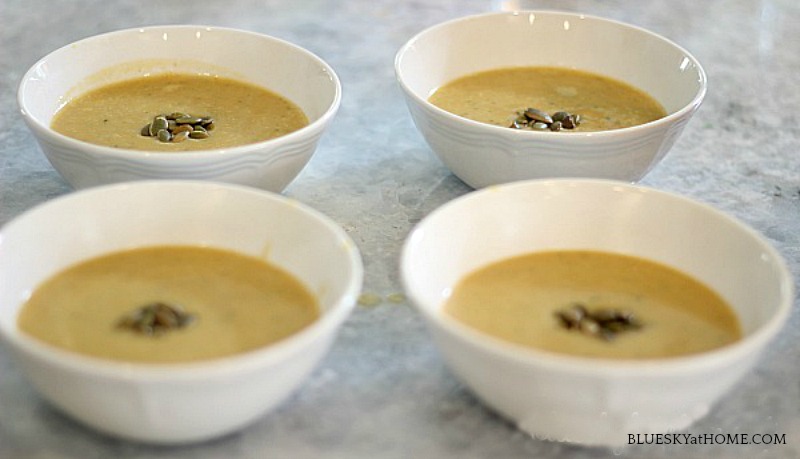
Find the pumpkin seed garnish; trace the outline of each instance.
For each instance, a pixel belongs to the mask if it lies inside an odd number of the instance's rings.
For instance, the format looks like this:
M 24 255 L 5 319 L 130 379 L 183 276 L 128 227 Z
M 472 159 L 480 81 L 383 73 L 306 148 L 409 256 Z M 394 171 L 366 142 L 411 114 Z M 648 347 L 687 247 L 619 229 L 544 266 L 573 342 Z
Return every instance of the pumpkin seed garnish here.
M 159 129 L 157 132 L 157 138 L 162 142 L 168 142 L 172 140 L 173 139 L 173 135 L 166 129 Z
M 185 328 L 195 321 L 196 317 L 183 311 L 181 307 L 177 305 L 173 305 L 163 302 L 154 302 L 141 307 L 122 317 L 117 323 L 118 328 L 126 328 L 138 333 L 149 336 L 156 336 L 174 330 Z
M 193 130 L 192 132 L 188 133 L 188 136 L 193 139 L 204 139 L 208 137 L 210 137 L 209 136 L 208 132 L 204 129 L 200 128 L 203 130 L 197 129 Z
M 559 320 L 562 327 L 568 330 L 573 330 L 607 341 L 614 339 L 620 333 L 641 329 L 643 325 L 636 318 L 632 312 L 624 310 L 601 308 L 590 312 L 584 304 L 576 303 L 569 307 L 556 311 L 555 315 Z
M 163 115 L 159 115 L 154 118 L 150 125 L 149 130 L 151 136 L 156 136 L 160 130 L 167 130 L 169 126 L 168 120 Z
M 174 134 L 172 135 L 177 135 L 178 133 L 185 132 L 191 132 L 193 129 L 192 125 L 187 124 L 183 124 L 181 125 L 177 125 L 170 131 Z
M 180 133 L 174 134 L 172 139 L 170 140 L 173 142 L 181 142 L 185 140 L 190 137 L 191 133 L 188 131 L 181 131 Z
M 195 116 L 181 112 L 175 112 L 168 114 L 160 114 L 154 117 L 150 123 L 143 127 L 140 133 L 143 136 L 155 137 L 162 142 L 182 142 L 188 138 L 195 139 L 204 139 L 209 137 L 209 132 L 215 128 L 214 119 L 209 116 Z
M 580 115 L 561 111 L 556 112 L 551 115 L 537 109 L 528 107 L 515 112 L 516 116 L 509 126 L 509 128 L 542 131 L 550 130 L 554 132 L 566 129 L 570 130 L 577 128 L 581 121 Z
M 523 113 L 526 118 L 530 120 L 541 122 L 549 124 L 553 123 L 553 118 L 547 113 L 537 109 L 533 108 L 526 108 Z

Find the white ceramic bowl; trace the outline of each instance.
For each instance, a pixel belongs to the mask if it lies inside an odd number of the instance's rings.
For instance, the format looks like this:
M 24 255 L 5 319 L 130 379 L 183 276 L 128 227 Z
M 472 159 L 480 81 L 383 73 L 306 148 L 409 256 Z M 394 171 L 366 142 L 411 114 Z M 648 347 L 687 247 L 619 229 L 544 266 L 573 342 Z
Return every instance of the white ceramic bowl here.
M 793 282 L 783 260 L 764 238 L 741 223 L 707 206 L 672 194 L 618 182 L 593 179 L 530 180 L 472 192 L 441 207 L 420 222 L 409 237 L 402 252 L 401 275 L 408 295 L 425 319 L 448 365 L 483 401 L 516 423 L 519 428 L 539 438 L 609 446 L 626 444 L 629 433 L 662 433 L 683 429 L 702 416 L 750 369 L 763 349 L 788 319 L 793 297 Z M 632 361 L 583 358 L 540 351 L 505 342 L 476 331 L 440 311 L 451 289 L 465 275 L 489 263 L 520 254 L 553 249 L 589 249 L 633 255 L 672 266 L 707 284 L 731 304 L 742 325 L 745 338 L 728 347 L 686 357 Z
M 18 89 L 18 103 L 23 117 L 51 164 L 75 189 L 124 181 L 147 179 L 195 179 L 231 182 L 280 192 L 296 177 L 311 158 L 321 136 L 340 106 L 341 85 L 332 68 L 318 57 L 306 50 L 283 40 L 251 32 L 215 27 L 186 25 L 182 26 L 162 26 L 123 30 L 90 37 L 65 46 L 42 58 L 24 76 Z M 244 146 L 176 154 L 155 153 L 98 146 L 67 137 L 52 130 L 49 125 L 55 113 L 67 100 L 102 85 L 151 73 L 177 70 L 192 73 L 208 73 L 234 78 L 262 86 L 287 98 L 299 106 L 309 118 L 310 125 L 285 136 Z
M 303 382 L 327 351 L 338 330 L 351 311 L 361 287 L 362 267 L 357 247 L 339 226 L 323 215 L 299 203 L 276 194 L 237 185 L 190 181 L 146 181 L 92 188 L 52 200 L 18 216 L 0 231 L 0 335 L 36 389 L 57 408 L 87 425 L 116 436 L 154 443 L 180 443 L 204 440 L 239 429 L 275 407 Z M 254 351 L 198 363 L 153 365 L 118 362 L 74 354 L 38 341 L 19 331 L 15 320 L 22 305 L 36 285 L 74 263 L 110 252 L 137 247 L 166 244 L 211 246 L 260 257 L 283 268 L 298 278 L 318 297 L 323 313 L 316 322 L 282 341 Z
M 673 42 L 643 29 L 613 21 L 579 14 L 537 11 L 493 13 L 462 18 L 436 25 L 416 35 L 398 51 L 395 62 L 395 71 L 414 122 L 434 152 L 455 175 L 474 188 L 524 179 L 554 177 L 592 177 L 636 181 L 658 163 L 672 146 L 704 98 L 707 84 L 704 70 L 693 56 Z M 646 124 L 623 129 L 590 133 L 521 131 L 477 122 L 454 115 L 431 104 L 426 100 L 436 89 L 458 77 L 485 70 L 519 66 L 555 66 L 599 73 L 628 83 L 647 92 L 662 104 L 668 113 L 666 117 Z

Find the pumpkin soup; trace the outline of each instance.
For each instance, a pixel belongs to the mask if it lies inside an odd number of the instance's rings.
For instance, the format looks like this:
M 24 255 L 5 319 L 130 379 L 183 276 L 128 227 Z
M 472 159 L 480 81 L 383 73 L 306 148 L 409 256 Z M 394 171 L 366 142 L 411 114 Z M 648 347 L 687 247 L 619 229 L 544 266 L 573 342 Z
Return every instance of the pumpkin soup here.
M 116 82 L 87 92 L 67 102 L 55 115 L 51 124 L 52 129 L 62 134 L 90 143 L 119 148 L 170 152 L 211 149 L 238 146 L 266 140 L 284 135 L 306 126 L 310 122 L 300 108 L 287 99 L 259 86 L 229 78 L 207 75 L 172 73 L 162 73 Z M 163 129 L 149 129 L 161 118 L 165 119 Z M 193 128 L 185 134 L 173 131 L 180 126 Z M 160 130 L 170 133 L 159 136 Z
M 290 336 L 315 321 L 320 313 L 316 298 L 292 275 L 259 259 L 224 250 L 190 246 L 156 246 L 117 252 L 79 263 L 59 273 L 37 287 L 20 312 L 17 323 L 22 331 L 46 343 L 79 353 L 107 359 L 149 363 L 183 362 L 217 358 L 260 348 Z
M 549 251 L 524 255 L 497 262 L 471 273 L 458 283 L 444 305 L 444 313 L 479 331 L 513 343 L 543 350 L 580 356 L 623 359 L 663 358 L 703 352 L 735 342 L 742 335 L 736 315 L 725 301 L 711 289 L 686 274 L 661 264 L 635 257 L 595 251 Z
M 454 114 L 480 122 L 506 127 L 519 127 L 518 121 L 531 121 L 530 127 L 542 125 L 542 129 L 559 130 L 563 125 L 565 129 L 588 132 L 623 128 L 645 123 L 664 117 L 667 113 L 656 100 L 644 92 L 626 83 L 598 74 L 558 67 L 515 67 L 491 70 L 468 75 L 450 82 L 437 89 L 429 98 L 430 103 Z M 572 126 L 558 121 L 559 129 L 555 129 L 553 117 L 557 117 L 562 114 L 581 119 Z M 545 114 L 544 119 L 525 118 L 525 113 L 529 111 Z

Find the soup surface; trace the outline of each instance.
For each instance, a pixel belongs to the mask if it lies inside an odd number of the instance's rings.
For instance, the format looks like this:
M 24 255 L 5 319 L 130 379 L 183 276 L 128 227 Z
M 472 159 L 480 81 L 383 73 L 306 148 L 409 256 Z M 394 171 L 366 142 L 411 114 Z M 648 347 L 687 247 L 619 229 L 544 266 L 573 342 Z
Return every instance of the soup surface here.
M 580 132 L 610 130 L 642 124 L 664 117 L 667 113 L 658 102 L 646 93 L 625 83 L 598 74 L 557 67 L 513 67 L 480 72 L 462 77 L 446 84 L 434 92 L 429 99 L 431 103 L 454 114 L 477 121 L 507 127 L 517 116 L 518 111 L 531 107 L 551 114 L 561 111 L 579 115 L 582 121 L 573 131 Z
M 57 274 L 37 288 L 19 313 L 18 324 L 22 331 L 50 344 L 72 351 L 108 359 L 153 363 L 196 361 L 248 351 L 283 339 L 312 323 L 320 314 L 317 300 L 301 283 L 288 273 L 259 259 L 224 250 L 189 246 L 156 246 L 112 253 L 77 264 Z M 151 335 L 120 326 L 121 319 L 141 307 L 154 302 L 179 305 L 196 319 L 185 327 Z
M 635 257 L 595 251 L 553 251 L 534 253 L 508 259 L 489 265 L 470 274 L 458 283 L 444 307 L 444 313 L 480 331 L 517 344 L 549 351 L 589 357 L 632 359 L 671 357 L 701 352 L 727 345 L 741 338 L 741 332 L 737 317 L 727 303 L 709 288 L 685 274 L 663 265 Z M 587 310 L 614 309 L 630 311 L 636 318 L 641 327 L 617 333 L 612 339 L 602 339 L 573 328 L 567 329 L 556 314 L 576 304 L 582 304 Z
M 215 76 L 174 73 L 164 73 L 117 82 L 89 91 L 69 101 L 58 111 L 52 121 L 51 126 L 57 132 L 87 142 L 111 147 L 165 152 L 210 149 L 242 145 L 261 141 L 287 134 L 306 126 L 309 122 L 302 110 L 287 99 L 258 86 L 233 79 Z M 205 139 L 189 139 L 179 142 L 160 142 L 157 138 L 141 135 L 142 128 L 160 114 L 170 114 L 175 112 L 214 118 L 214 128 Z

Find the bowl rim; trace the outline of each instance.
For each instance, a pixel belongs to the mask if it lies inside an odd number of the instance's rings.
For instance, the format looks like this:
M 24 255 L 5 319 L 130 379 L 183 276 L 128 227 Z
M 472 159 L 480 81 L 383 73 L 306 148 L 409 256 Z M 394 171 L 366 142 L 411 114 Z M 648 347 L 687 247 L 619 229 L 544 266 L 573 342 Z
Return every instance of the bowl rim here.
M 314 53 L 303 47 L 284 39 L 261 33 L 237 28 L 194 24 L 166 24 L 120 29 L 93 35 L 71 42 L 49 52 L 30 66 L 20 79 L 17 90 L 17 108 L 27 125 L 39 135 L 47 138 L 52 142 L 66 145 L 69 149 L 87 151 L 95 155 L 103 155 L 115 158 L 137 161 L 147 160 L 165 164 L 180 163 L 196 160 L 212 160 L 219 157 L 234 157 L 246 155 L 262 149 L 292 142 L 306 137 L 322 130 L 333 118 L 341 105 L 342 91 L 341 81 L 334 69 L 324 60 Z M 200 150 L 181 151 L 178 155 L 173 152 L 119 148 L 100 145 L 76 139 L 57 132 L 38 118 L 31 115 L 25 102 L 29 82 L 35 72 L 53 56 L 78 44 L 122 36 L 138 36 L 143 33 L 176 31 L 190 30 L 226 33 L 236 35 L 245 35 L 279 44 L 306 56 L 317 63 L 329 77 L 333 85 L 334 93 L 330 104 L 323 114 L 317 119 L 295 131 L 273 138 L 257 142 L 235 146 Z
M 114 380 L 131 380 L 148 383 L 162 381 L 180 381 L 218 378 L 228 375 L 246 373 L 285 361 L 315 342 L 335 337 L 336 329 L 344 323 L 354 308 L 362 286 L 364 270 L 359 248 L 341 226 L 329 217 L 308 205 L 280 194 L 243 185 L 197 180 L 143 180 L 105 185 L 84 189 L 60 196 L 31 208 L 0 227 L 0 252 L 2 252 L 3 236 L 8 230 L 33 215 L 46 212 L 67 202 L 87 199 L 96 194 L 127 191 L 134 188 L 152 193 L 156 190 L 168 190 L 177 188 L 192 189 L 198 191 L 221 190 L 238 195 L 247 194 L 309 216 L 315 224 L 323 226 L 344 248 L 352 274 L 349 278 L 341 296 L 331 303 L 331 308 L 322 311 L 317 319 L 298 331 L 280 340 L 255 349 L 216 358 L 190 362 L 179 362 L 162 364 L 120 361 L 91 356 L 69 351 L 41 341 L 21 331 L 16 322 L 20 307 L 15 311 L 11 320 L 0 324 L 0 343 L 5 341 L 18 353 L 30 354 L 52 366 L 86 374 L 92 374 Z
M 548 178 L 544 179 L 532 179 L 491 186 L 465 194 L 437 208 L 419 222 L 406 239 L 401 250 L 400 269 L 401 280 L 411 303 L 434 329 L 444 332 L 463 343 L 491 354 L 497 358 L 511 361 L 525 366 L 576 375 L 590 375 L 608 377 L 659 377 L 696 372 L 709 371 L 727 363 L 744 359 L 764 346 L 779 333 L 789 318 L 794 297 L 794 285 L 791 274 L 784 258 L 761 234 L 735 217 L 719 210 L 708 204 L 674 193 L 646 186 L 608 179 L 576 178 Z M 516 188 L 538 189 L 548 186 L 573 187 L 577 185 L 583 187 L 623 188 L 628 192 L 653 194 L 660 199 L 669 199 L 687 206 L 691 206 L 730 223 L 756 243 L 771 257 L 778 269 L 780 277 L 780 301 L 774 314 L 754 331 L 731 344 L 704 352 L 674 357 L 626 360 L 622 359 L 584 357 L 547 351 L 509 342 L 479 331 L 443 313 L 441 303 L 431 304 L 422 301 L 414 289 L 414 271 L 411 265 L 411 255 L 417 240 L 422 237 L 426 227 L 435 218 L 453 208 L 467 205 L 470 201 L 487 194 L 494 194 Z
M 707 92 L 708 78 L 705 69 L 693 54 L 670 39 L 642 27 L 617 20 L 595 15 L 556 10 L 521 9 L 522 10 L 481 13 L 459 17 L 435 24 L 422 30 L 409 39 L 396 53 L 394 61 L 395 77 L 403 92 L 420 107 L 429 112 L 452 123 L 466 124 L 469 128 L 481 130 L 486 134 L 517 136 L 518 139 L 558 139 L 567 143 L 581 143 L 640 131 L 671 124 L 697 109 L 702 103 Z M 681 52 L 697 69 L 699 88 L 691 100 L 679 109 L 653 121 L 623 128 L 609 130 L 586 132 L 559 132 L 518 130 L 477 121 L 457 115 L 440 108 L 415 92 L 405 83 L 401 69 L 403 57 L 411 51 L 424 36 L 437 30 L 448 28 L 459 24 L 505 16 L 519 16 L 526 14 L 596 21 L 639 32 L 669 45 Z M 557 155 L 557 153 L 543 151 L 538 154 Z

